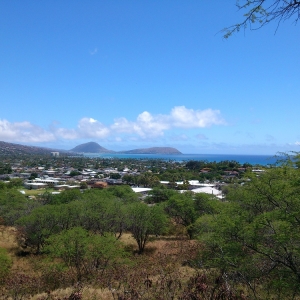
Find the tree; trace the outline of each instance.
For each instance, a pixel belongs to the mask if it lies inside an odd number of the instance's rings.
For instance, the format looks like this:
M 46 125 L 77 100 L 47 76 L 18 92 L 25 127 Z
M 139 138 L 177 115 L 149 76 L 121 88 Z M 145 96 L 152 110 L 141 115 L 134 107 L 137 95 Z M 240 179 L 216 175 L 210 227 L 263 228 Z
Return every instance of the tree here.
M 69 203 L 76 200 L 80 200 L 82 197 L 82 196 L 81 192 L 77 189 L 70 189 L 64 191 L 59 194 L 54 196 L 51 200 L 50 204 L 58 204 Z
M 138 245 L 138 253 L 141 254 L 143 253 L 147 242 L 151 234 L 155 234 L 155 235 L 163 233 L 166 228 L 167 219 L 162 207 L 156 205 L 151 207 L 143 203 L 137 202 L 127 206 L 127 227 L 136 241 Z
M 198 216 L 197 214 L 195 202 L 192 196 L 192 192 L 185 192 L 185 193 L 173 195 L 166 203 L 165 210 L 170 217 L 177 223 L 175 224 L 183 225 L 186 229 L 189 237 L 192 238 L 193 236 L 193 224 L 196 220 Z
M 47 239 L 47 245 L 44 250 L 52 255 L 50 256 L 61 258 L 66 265 L 76 274 L 77 281 L 81 281 L 84 276 L 90 274 L 90 272 L 97 270 L 102 270 L 108 267 L 108 264 L 116 261 L 126 255 L 120 242 L 110 235 L 101 236 L 89 233 L 88 231 L 80 227 L 74 227 L 74 228 L 60 232 L 59 234 L 53 235 Z
M 111 179 L 120 179 L 121 177 L 122 176 L 118 173 L 110 173 L 109 175 Z
M 155 175 L 149 172 L 148 174 L 148 172 L 139 176 L 138 181 L 138 183 L 144 186 L 145 187 L 153 187 L 159 185 L 160 181 L 158 177 Z
M 255 30 L 260 28 L 268 24 L 273 21 L 278 21 L 278 27 L 281 22 L 294 17 L 294 23 L 296 24 L 300 17 L 300 1 L 296 0 L 237 0 L 236 5 L 239 10 L 246 10 L 245 17 L 243 21 L 234 25 L 224 29 L 224 37 L 227 38 L 235 32 L 239 32 L 241 28 L 245 29 L 249 26 L 251 30 Z
M 11 174 L 12 172 L 11 166 L 8 164 L 0 162 L 0 174 Z
M 148 203 L 158 203 L 166 201 L 172 196 L 176 194 L 177 194 L 177 192 L 171 189 L 166 188 L 165 186 L 160 186 L 162 187 L 155 187 L 150 191 L 149 192 L 147 198 L 144 200 Z
M 295 168 L 291 165 L 287 164 L 283 166 L 271 168 L 258 177 L 249 174 L 251 180 L 244 185 L 230 190 L 227 196 L 228 202 L 221 203 L 222 208 L 217 210 L 214 214 L 201 216 L 197 221 L 197 226 L 200 230 L 200 240 L 205 243 L 207 251 L 203 252 L 202 259 L 206 267 L 219 268 L 222 277 L 229 284 L 239 283 L 246 284 L 256 297 L 258 280 L 268 294 L 267 298 L 272 298 L 271 295 L 277 294 L 278 298 L 286 299 L 300 295 L 299 283 L 300 279 L 300 191 L 299 187 L 300 177 L 299 169 Z
M 39 207 L 32 211 L 31 214 L 22 217 L 17 221 L 19 232 L 19 244 L 24 247 L 29 247 L 34 249 L 38 255 L 41 251 L 41 250 L 45 243 L 46 239 L 50 237 L 50 235 L 58 232 L 61 230 L 59 226 L 60 225 L 57 216 L 61 210 L 62 204 L 60 207 L 52 205 L 45 205 L 40 207 Z
M 126 174 L 122 177 L 122 181 L 129 185 L 134 184 L 136 180 L 136 176 L 130 174 Z
M 16 220 L 23 216 L 29 214 L 35 207 L 40 206 L 38 202 L 34 200 L 26 198 L 25 195 L 21 194 L 18 190 L 14 189 L 0 189 L 0 216 L 4 219 L 5 225 L 15 225 Z
M 23 186 L 23 180 L 20 178 L 12 178 L 14 179 L 10 179 L 9 183 L 7 184 L 8 188 L 15 188 Z

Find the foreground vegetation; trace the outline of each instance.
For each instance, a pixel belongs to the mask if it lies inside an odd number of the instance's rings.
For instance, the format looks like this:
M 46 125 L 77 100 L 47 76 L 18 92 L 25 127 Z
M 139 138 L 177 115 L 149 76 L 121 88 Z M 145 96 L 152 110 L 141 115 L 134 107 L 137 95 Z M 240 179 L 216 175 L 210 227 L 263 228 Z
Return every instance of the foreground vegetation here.
M 194 299 L 300 299 L 300 223 L 299 219 L 300 201 L 298 155 L 287 158 L 277 166 L 271 167 L 259 175 L 249 171 L 244 174 L 242 184 L 237 180 L 227 187 L 226 200 L 222 201 L 207 194 L 179 193 L 170 187 L 157 186 L 148 197 L 141 201 L 128 185 L 116 186 L 101 190 L 67 190 L 58 195 L 45 192 L 35 199 L 30 199 L 18 191 L 17 184 L 0 184 L 0 214 L 1 218 L 0 261 L 0 299 Z M 187 169 L 199 169 L 194 162 L 189 162 Z

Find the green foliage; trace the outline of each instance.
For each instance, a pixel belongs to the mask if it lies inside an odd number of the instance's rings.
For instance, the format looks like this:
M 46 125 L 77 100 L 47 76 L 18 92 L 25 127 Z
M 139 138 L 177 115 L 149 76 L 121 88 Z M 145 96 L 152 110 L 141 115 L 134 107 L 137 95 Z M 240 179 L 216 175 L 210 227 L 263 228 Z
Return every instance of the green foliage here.
M 109 175 L 111 179 L 120 179 L 121 177 L 122 176 L 118 173 L 110 173 Z
M 77 189 L 72 189 L 63 191 L 59 194 L 54 196 L 49 199 L 49 204 L 64 204 L 69 203 L 73 201 L 82 199 L 82 195 L 80 191 Z
M 243 283 L 249 286 L 255 296 L 258 291 L 256 284 L 258 277 L 266 292 L 271 294 L 277 293 L 281 299 L 300 294 L 299 284 L 300 272 L 300 224 L 299 220 L 300 206 L 299 170 L 287 165 L 280 167 L 272 168 L 258 177 L 252 174 L 251 179 L 245 186 L 231 188 L 226 198 L 229 202 L 223 203 L 210 215 L 203 215 L 197 220 L 196 225 L 201 241 L 205 243 L 207 249 L 202 254 L 202 260 L 205 266 L 220 269 L 222 274 L 227 276 L 229 284 Z
M 138 197 L 134 191 L 128 186 L 112 186 L 105 190 L 107 193 L 121 200 L 125 203 L 129 203 L 138 201 Z
M 126 174 L 122 177 L 122 181 L 126 183 L 127 184 L 131 185 L 136 183 L 137 178 L 138 177 L 130 174 Z
M 15 188 L 22 187 L 23 185 L 23 180 L 20 178 L 12 178 L 14 179 L 10 179 L 9 183 L 7 185 L 8 188 Z
M 14 189 L 0 189 L 0 215 L 4 220 L 5 225 L 15 225 L 15 221 L 22 216 L 30 213 L 33 209 L 39 205 L 36 201 L 27 198 L 22 194 L 18 191 Z
M 160 186 L 162 187 L 155 187 L 150 191 L 149 192 L 147 198 L 144 200 L 148 203 L 158 203 L 166 201 L 171 197 L 178 193 L 177 192 L 171 189 L 168 189 L 164 186 Z
M 178 224 L 183 225 L 187 230 L 189 237 L 192 238 L 193 236 L 193 224 L 196 220 L 198 215 L 196 209 L 196 204 L 193 198 L 193 193 L 189 192 L 179 194 L 179 193 L 173 195 L 165 204 L 165 210 L 170 217 Z
M 12 172 L 12 170 L 10 164 L 0 162 L 0 174 L 11 174 Z
M 153 234 L 157 235 L 162 233 L 166 230 L 167 222 L 167 218 L 162 207 L 157 205 L 151 207 L 143 203 L 136 202 L 138 203 L 129 204 L 126 208 L 127 212 L 127 216 L 126 221 L 128 230 L 131 232 L 138 245 L 138 253 L 141 254 L 144 250 L 147 243 L 150 235 Z
M 0 190 L 3 190 L 7 188 L 7 184 L 5 182 L 1 181 L 0 182 Z
M 70 172 L 70 176 L 73 177 L 79 175 L 81 175 L 81 172 L 79 171 L 73 170 Z
M 96 270 L 103 270 L 119 260 L 125 257 L 125 253 L 120 242 L 116 240 L 113 236 L 109 235 L 100 236 L 95 234 L 92 234 L 80 227 L 74 227 L 74 228 L 60 232 L 61 233 L 51 236 L 47 241 L 47 245 L 44 252 L 48 252 L 53 257 L 61 258 L 66 265 L 76 274 L 76 279 L 79 281 L 85 276 Z
M 9 273 L 12 265 L 12 261 L 7 252 L 6 249 L 2 248 L 0 248 L 0 284 L 2 283 Z
M 50 205 L 44 205 L 46 206 L 39 207 L 32 211 L 31 214 L 21 217 L 17 222 L 19 229 L 19 244 L 24 247 L 29 247 L 35 249 L 36 253 L 40 253 L 46 239 L 52 234 L 60 230 L 59 225 L 58 216 L 61 211 L 61 208 L 56 206 Z

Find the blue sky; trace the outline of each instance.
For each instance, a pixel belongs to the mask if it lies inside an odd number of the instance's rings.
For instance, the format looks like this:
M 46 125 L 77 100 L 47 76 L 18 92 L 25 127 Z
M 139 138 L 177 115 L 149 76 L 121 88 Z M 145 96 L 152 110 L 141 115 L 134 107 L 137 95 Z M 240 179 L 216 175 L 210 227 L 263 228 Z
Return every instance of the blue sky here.
M 245 30 L 224 40 L 221 30 L 242 20 L 244 12 L 238 11 L 233 0 L 223 1 L 175 0 L 151 1 L 145 0 L 33 1 L 0 1 L 0 102 L 0 141 L 64 149 L 70 149 L 79 144 L 94 141 L 106 148 L 114 150 L 126 150 L 156 146 L 172 146 L 184 153 L 215 154 L 267 154 L 274 155 L 279 151 L 300 151 L 300 86 L 299 81 L 300 59 L 300 29 L 290 19 L 278 26 L 274 23 L 255 31 Z

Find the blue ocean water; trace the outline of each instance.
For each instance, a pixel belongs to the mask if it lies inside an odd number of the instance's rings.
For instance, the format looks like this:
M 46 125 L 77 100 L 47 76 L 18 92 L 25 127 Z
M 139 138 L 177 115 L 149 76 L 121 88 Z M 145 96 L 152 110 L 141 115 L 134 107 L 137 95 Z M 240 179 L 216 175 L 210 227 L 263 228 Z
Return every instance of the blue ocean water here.
M 128 159 L 157 159 L 171 161 L 178 161 L 182 162 L 191 160 L 212 162 L 229 161 L 236 161 L 241 164 L 248 163 L 252 165 L 260 165 L 265 166 L 274 164 L 277 160 L 277 158 L 273 156 L 269 155 L 248 155 L 226 154 L 178 154 L 173 155 L 159 154 L 130 154 L 110 153 L 106 154 L 92 153 L 87 153 L 83 156 L 89 157 L 102 158 L 107 159 L 111 158 Z

